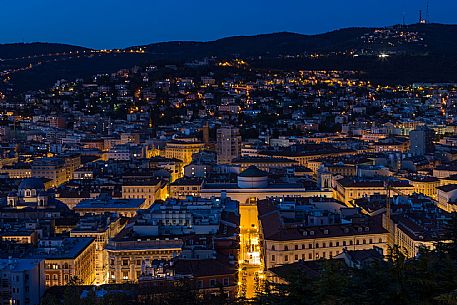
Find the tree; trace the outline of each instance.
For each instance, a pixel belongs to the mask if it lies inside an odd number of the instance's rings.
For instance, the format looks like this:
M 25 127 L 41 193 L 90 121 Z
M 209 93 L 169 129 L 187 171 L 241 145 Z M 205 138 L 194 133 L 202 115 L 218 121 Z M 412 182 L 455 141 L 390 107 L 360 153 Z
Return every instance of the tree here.
M 80 290 L 78 286 L 82 285 L 83 282 L 76 276 L 72 276 L 69 280 L 65 288 L 63 298 L 63 304 L 66 305 L 80 305 Z
M 50 293 L 46 293 L 42 299 L 40 304 L 43 305 L 59 305 L 61 304 L 57 297 L 54 294 Z

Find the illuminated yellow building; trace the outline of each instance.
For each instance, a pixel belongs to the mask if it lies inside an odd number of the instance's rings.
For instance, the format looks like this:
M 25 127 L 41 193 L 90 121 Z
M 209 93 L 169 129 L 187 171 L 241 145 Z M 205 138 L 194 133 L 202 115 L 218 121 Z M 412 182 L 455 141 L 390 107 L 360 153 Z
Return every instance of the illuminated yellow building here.
M 196 142 L 173 141 L 166 143 L 164 154 L 166 158 L 174 158 L 182 161 L 184 166 L 190 164 L 192 160 L 192 155 L 201 151 L 204 147 L 204 143 Z
M 355 154 L 356 152 L 352 150 L 333 150 L 335 151 L 309 152 L 269 152 L 265 154 L 275 158 L 286 158 L 297 161 L 300 166 L 308 167 L 308 161 L 314 160 L 326 157 L 332 158 L 334 157 L 338 157 Z
M 357 171 L 357 169 L 355 165 L 335 164 L 325 165 L 325 170 L 333 174 L 334 175 L 351 176 L 355 176 Z
M 108 255 L 105 247 L 110 239 L 114 237 L 124 228 L 125 224 L 116 214 L 106 214 L 102 215 L 88 215 L 80 219 L 80 221 L 77 227 L 71 230 L 70 235 L 72 237 L 87 237 L 95 239 L 95 284 L 98 285 L 108 283 Z
M 67 285 L 70 279 L 75 278 L 84 285 L 92 285 L 95 280 L 96 270 L 95 266 L 96 256 L 96 245 L 93 238 L 56 238 L 58 239 L 40 240 L 39 245 L 34 256 L 45 259 L 45 267 L 46 287 L 57 286 L 62 286 Z
M 167 170 L 170 174 L 170 182 L 172 182 L 182 177 L 183 177 L 184 169 L 183 162 L 180 160 L 175 158 L 171 159 L 158 156 L 154 156 L 154 157 L 149 158 L 148 162 L 150 168 L 161 168 Z
M 42 158 L 34 160 L 31 165 L 31 176 L 34 177 L 46 178 L 52 180 L 52 187 L 56 187 L 60 185 L 69 180 L 73 179 L 73 174 L 81 165 L 81 158 L 80 154 L 63 154 L 56 158 Z M 28 174 L 26 171 L 22 174 Z
M 1 168 L 0 169 L 0 173 L 8 174 L 8 177 L 14 179 L 20 179 L 31 178 L 32 176 L 32 172 L 30 164 L 22 163 L 15 163 L 17 164 L 5 166 Z
M 173 198 L 184 199 L 188 196 L 197 196 L 200 192 L 203 185 L 203 179 L 195 178 L 182 178 L 177 180 L 170 184 L 170 197 Z
M 234 159 L 230 162 L 233 164 L 239 165 L 242 172 L 251 166 L 255 166 L 261 170 L 269 172 L 271 168 L 272 169 L 292 167 L 298 165 L 298 162 L 287 158 L 283 158 L 261 157 L 239 157 L 241 158 Z
M 168 192 L 167 188 L 166 183 L 159 179 L 151 181 L 137 181 L 127 182 L 122 185 L 122 199 L 144 199 L 145 201 L 144 208 L 149 208 L 153 204 L 155 200 L 165 200 L 167 196 Z
M 414 192 L 419 194 L 423 194 L 434 199 L 438 198 L 437 197 L 437 187 L 440 186 L 440 180 L 437 178 L 429 176 L 413 176 L 406 179 L 410 182 L 409 183 L 414 186 Z
M 387 195 L 387 190 L 384 181 L 380 180 L 366 180 L 348 177 L 334 181 L 334 198 L 344 203 L 349 206 L 352 200 L 369 196 L 376 195 Z M 397 181 L 395 182 L 391 182 L 390 185 L 404 194 L 407 195 L 414 193 L 414 186 L 410 184 L 406 181 Z M 395 195 L 395 193 L 391 191 L 391 196 Z
M 343 249 L 356 250 L 372 249 L 374 245 L 382 249 L 386 254 L 387 231 L 381 225 L 347 224 L 333 225 L 289 229 L 270 235 L 264 236 L 264 256 L 266 270 L 279 265 L 290 264 L 300 260 L 309 261 L 331 258 L 343 252 Z M 262 228 L 269 225 L 267 220 L 262 220 Z
M 457 212 L 457 184 L 448 184 L 437 187 L 437 195 L 438 207 L 443 210 L 450 213 L 455 212 Z
M 66 181 L 73 179 L 73 175 L 74 171 L 80 167 L 81 167 L 81 155 L 79 154 L 74 153 L 72 154 L 66 154 L 60 155 L 58 156 L 64 160 L 64 161 L 66 173 Z
M 115 283 L 136 282 L 141 275 L 143 262 L 157 260 L 169 260 L 181 253 L 182 249 L 182 240 L 167 239 L 124 239 L 120 238 L 111 240 L 106 247 L 109 261 L 109 283 Z

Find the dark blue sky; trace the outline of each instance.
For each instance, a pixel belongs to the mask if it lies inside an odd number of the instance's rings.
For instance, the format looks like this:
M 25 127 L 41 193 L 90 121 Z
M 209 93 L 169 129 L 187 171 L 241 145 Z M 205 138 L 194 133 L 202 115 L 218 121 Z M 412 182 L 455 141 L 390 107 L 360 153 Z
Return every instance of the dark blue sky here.
M 0 0 L 0 43 L 41 41 L 69 43 L 96 48 L 114 48 L 160 41 L 179 40 L 210 40 L 233 35 L 246 35 L 284 31 L 289 31 L 307 34 L 319 33 L 343 27 L 358 26 L 381 26 L 401 23 L 404 14 L 407 23 L 417 22 L 419 9 L 425 9 L 427 0 L 160 0 L 11 0 Z M 457 23 L 457 0 L 430 0 L 430 18 L 432 22 L 449 23 Z

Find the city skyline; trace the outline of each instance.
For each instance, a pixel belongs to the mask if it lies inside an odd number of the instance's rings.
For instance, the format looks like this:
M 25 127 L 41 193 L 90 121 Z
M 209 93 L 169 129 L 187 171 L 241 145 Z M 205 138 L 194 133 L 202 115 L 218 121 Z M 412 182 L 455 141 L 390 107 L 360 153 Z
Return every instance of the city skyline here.
M 301 304 L 430 305 L 457 304 L 457 39 L 457 1 L 446 0 L 308 1 L 291 0 L 211 1 L 82 0 L 78 1 L 26 0 L 3 3 L 0 12 L 0 229 L 0 305 L 290 305 Z
M 77 5 L 49 0 L 36 2 L 27 1 L 5 3 L 0 14 L 0 26 L 5 30 L 0 33 L 0 43 L 29 42 L 53 42 L 77 45 L 98 49 L 111 48 L 120 48 L 157 42 L 181 40 L 186 41 L 208 41 L 230 36 L 260 34 L 285 31 L 306 34 L 317 34 L 347 27 L 378 27 L 404 23 L 414 23 L 418 21 L 419 11 L 423 10 L 423 17 L 437 23 L 457 23 L 457 18 L 451 13 L 457 9 L 457 3 L 449 0 L 439 2 L 429 1 L 429 9 L 427 14 L 427 0 L 378 1 L 372 4 L 357 0 L 344 3 L 331 1 L 330 5 L 319 3 L 303 3 L 294 0 L 283 3 L 276 3 L 272 1 L 251 1 L 247 4 L 239 0 L 231 1 L 229 6 L 223 3 L 215 4 L 206 0 L 191 3 L 187 1 L 175 0 L 162 3 L 152 3 L 142 0 L 127 3 L 117 0 L 108 2 L 104 0 L 93 3 L 86 0 L 79 1 Z

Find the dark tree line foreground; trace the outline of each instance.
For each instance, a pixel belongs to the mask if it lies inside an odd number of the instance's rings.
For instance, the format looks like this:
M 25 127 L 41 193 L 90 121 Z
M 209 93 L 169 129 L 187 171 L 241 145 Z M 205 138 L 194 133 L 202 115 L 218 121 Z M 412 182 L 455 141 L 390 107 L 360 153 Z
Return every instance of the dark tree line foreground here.
M 42 305 L 147 305 L 195 305 L 199 304 L 216 305 L 234 304 L 239 305 L 312 305 L 316 304 L 335 305 L 402 305 L 457 304 L 457 216 L 454 215 L 448 226 L 447 243 L 438 243 L 435 250 L 421 249 L 420 254 L 416 259 L 406 259 L 396 246 L 391 250 L 385 261 L 374 262 L 361 269 L 349 268 L 344 264 L 336 260 L 325 261 L 319 277 L 311 279 L 298 269 L 287 277 L 288 284 L 277 284 L 267 283 L 263 292 L 258 294 L 254 300 L 239 299 L 231 300 L 224 297 L 222 293 L 215 296 L 201 296 L 191 290 L 187 283 L 183 282 L 176 283 L 173 287 L 139 290 L 134 288 L 130 291 L 121 289 L 113 291 L 102 298 L 97 298 L 94 291 L 90 290 L 88 295 L 84 299 L 80 299 L 81 288 L 73 283 L 64 288 L 64 293 L 59 295 L 48 293 L 43 300 Z

